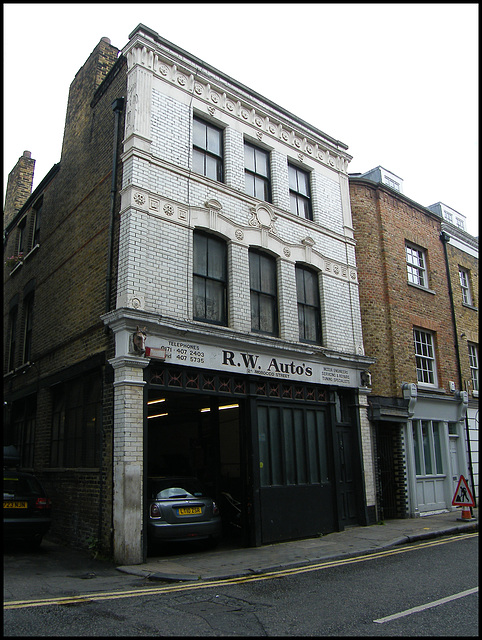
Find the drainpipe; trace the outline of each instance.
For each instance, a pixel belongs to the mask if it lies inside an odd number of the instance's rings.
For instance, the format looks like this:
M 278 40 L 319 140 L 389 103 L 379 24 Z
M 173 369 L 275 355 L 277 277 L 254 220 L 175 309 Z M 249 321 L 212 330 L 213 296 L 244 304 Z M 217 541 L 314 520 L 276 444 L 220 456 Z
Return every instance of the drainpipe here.
M 455 310 L 449 263 L 447 245 L 450 240 L 450 235 L 443 231 L 440 234 L 440 239 L 443 245 L 448 284 L 449 294 L 454 332 L 457 363 L 460 390 L 462 391 L 463 384 L 462 375 L 457 327 Z M 469 427 L 467 412 L 466 410 L 465 417 L 465 426 L 468 449 L 469 465 L 469 471 L 472 485 L 472 489 L 475 503 L 475 489 L 471 451 Z
M 115 100 L 112 104 L 115 119 L 114 126 L 113 158 L 112 163 L 112 176 L 110 198 L 110 220 L 108 238 L 108 251 L 106 281 L 106 288 L 105 311 L 106 313 L 110 311 L 110 302 L 112 287 L 112 273 L 114 228 L 115 218 L 115 203 L 117 176 L 118 152 L 119 127 L 120 115 L 123 110 L 125 99 L 122 97 Z

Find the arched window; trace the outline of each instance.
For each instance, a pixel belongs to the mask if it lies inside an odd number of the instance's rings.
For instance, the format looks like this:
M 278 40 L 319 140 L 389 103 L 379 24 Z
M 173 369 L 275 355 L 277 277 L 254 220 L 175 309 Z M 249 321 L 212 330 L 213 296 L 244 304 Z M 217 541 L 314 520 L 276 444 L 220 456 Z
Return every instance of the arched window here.
M 318 282 L 318 276 L 316 272 L 305 267 L 297 266 L 296 271 L 297 297 L 300 342 L 321 343 L 321 319 Z
M 199 231 L 194 231 L 193 289 L 193 315 L 195 320 L 222 325 L 227 325 L 227 252 L 226 243 L 219 238 Z
M 253 332 L 263 333 L 275 336 L 279 336 L 278 321 L 277 278 L 276 271 L 276 260 L 270 256 L 256 250 L 250 250 L 249 255 L 250 279 L 251 319 L 251 327 Z

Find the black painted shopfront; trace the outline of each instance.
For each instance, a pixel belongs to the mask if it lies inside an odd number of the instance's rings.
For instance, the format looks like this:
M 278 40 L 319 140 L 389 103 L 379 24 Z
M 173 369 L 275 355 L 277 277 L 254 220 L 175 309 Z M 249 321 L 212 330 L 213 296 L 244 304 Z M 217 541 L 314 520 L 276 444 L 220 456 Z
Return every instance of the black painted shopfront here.
M 208 486 L 222 507 L 224 494 L 228 493 L 241 503 L 240 545 L 255 546 L 280 541 L 314 536 L 340 530 L 349 525 L 367 523 L 363 482 L 360 435 L 356 390 L 246 375 L 232 376 L 211 371 L 155 363 L 146 367 L 145 475 L 170 474 L 195 474 Z

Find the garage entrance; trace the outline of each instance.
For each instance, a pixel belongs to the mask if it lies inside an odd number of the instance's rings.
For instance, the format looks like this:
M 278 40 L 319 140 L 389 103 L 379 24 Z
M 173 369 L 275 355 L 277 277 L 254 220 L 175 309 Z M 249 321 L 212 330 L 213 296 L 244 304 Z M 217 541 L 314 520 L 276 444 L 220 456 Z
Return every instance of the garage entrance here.
M 240 417 L 244 411 L 242 399 L 235 402 L 228 398 L 178 392 L 167 392 L 161 389 L 149 388 L 147 400 L 147 476 L 193 476 L 200 480 L 220 507 L 223 520 L 223 534 L 225 538 L 235 539 L 241 544 L 245 544 L 245 521 L 241 516 L 244 499 L 244 474 L 241 461 Z

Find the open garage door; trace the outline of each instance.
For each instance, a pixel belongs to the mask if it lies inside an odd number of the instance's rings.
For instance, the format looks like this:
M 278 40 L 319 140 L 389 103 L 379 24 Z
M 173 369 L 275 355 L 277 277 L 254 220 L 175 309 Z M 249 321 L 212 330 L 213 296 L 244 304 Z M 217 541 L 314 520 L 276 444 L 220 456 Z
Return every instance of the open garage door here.
M 245 513 L 241 514 L 245 493 L 245 468 L 242 464 L 240 425 L 242 410 L 242 401 L 235 402 L 216 396 L 150 389 L 148 393 L 147 412 L 147 476 L 192 476 L 198 478 L 221 508 L 224 535 L 237 540 L 244 545 L 246 536 Z M 239 511 L 227 500 L 226 493 L 232 498 L 234 503 L 239 503 Z

